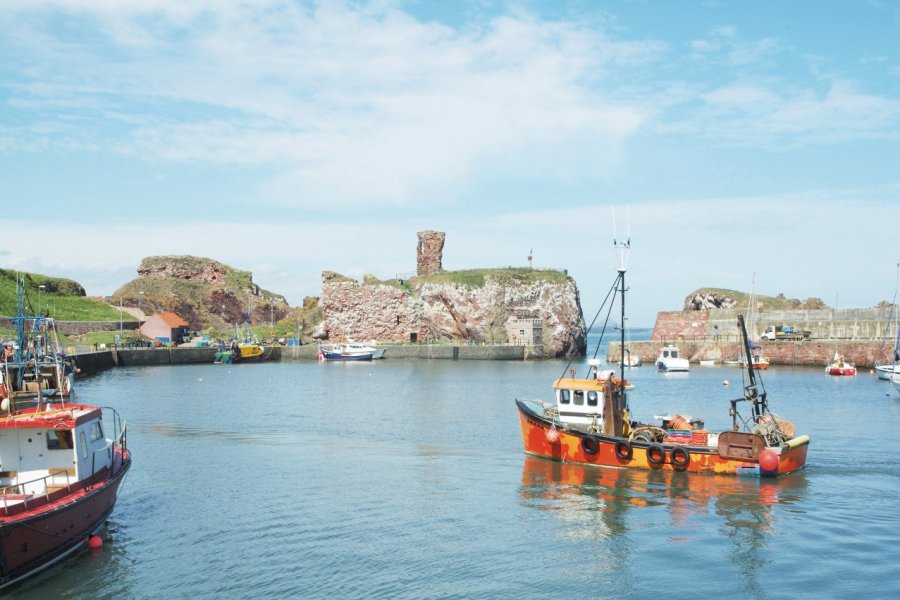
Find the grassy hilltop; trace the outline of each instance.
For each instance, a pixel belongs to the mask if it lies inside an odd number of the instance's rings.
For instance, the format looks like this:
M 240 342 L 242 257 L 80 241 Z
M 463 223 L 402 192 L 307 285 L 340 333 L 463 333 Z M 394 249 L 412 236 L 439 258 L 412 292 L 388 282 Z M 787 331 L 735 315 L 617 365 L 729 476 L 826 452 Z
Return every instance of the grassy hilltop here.
M 404 289 L 412 294 L 416 285 L 428 283 L 445 284 L 456 284 L 471 289 L 484 287 L 486 279 L 490 278 L 501 284 L 526 284 L 538 281 L 547 281 L 557 283 L 567 281 L 570 277 L 560 270 L 548 269 L 533 269 L 517 267 L 508 267 L 504 268 L 493 268 L 446 271 L 426 276 L 415 276 L 403 280 L 393 279 L 381 280 L 370 274 L 364 276 L 362 283 L 368 285 L 390 285 Z M 331 272 L 332 281 L 354 281 L 351 278 Z
M 820 298 L 810 297 L 805 300 L 786 298 L 782 293 L 775 296 L 768 296 L 757 294 L 752 294 L 753 310 L 796 310 L 829 308 Z M 729 300 L 734 302 L 734 309 L 746 310 L 752 295 L 748 293 L 729 289 L 705 287 L 694 291 L 685 298 L 684 309 L 690 309 L 691 300 L 697 296 L 705 297 L 710 294 L 720 300 Z
M 117 321 L 121 318 L 119 310 L 101 301 L 86 297 L 83 287 L 73 280 L 0 268 L 0 316 L 15 316 L 18 311 L 17 275 L 24 277 L 25 287 L 24 301 L 26 314 L 45 314 L 62 321 Z M 134 320 L 132 316 L 126 314 L 123 320 Z

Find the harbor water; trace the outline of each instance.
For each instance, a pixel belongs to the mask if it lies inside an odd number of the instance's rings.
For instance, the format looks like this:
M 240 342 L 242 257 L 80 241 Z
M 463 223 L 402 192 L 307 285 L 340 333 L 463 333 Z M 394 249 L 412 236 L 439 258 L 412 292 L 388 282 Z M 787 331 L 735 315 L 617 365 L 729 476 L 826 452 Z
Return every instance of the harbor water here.
M 115 407 L 126 419 L 134 463 L 105 531 L 102 550 L 82 552 L 6 593 L 15 598 L 660 598 L 894 598 L 900 596 L 900 521 L 899 400 L 887 383 L 868 373 L 845 379 L 827 377 L 822 369 L 774 368 L 762 374 L 772 410 L 812 437 L 806 469 L 778 480 L 578 467 L 527 457 L 523 452 L 514 398 L 550 398 L 550 382 L 565 372 L 565 361 L 524 362 L 385 360 L 366 363 L 299 362 L 116 368 L 80 381 L 77 393 L 82 402 Z M 735 367 L 693 367 L 689 374 L 665 375 L 647 365 L 630 371 L 632 417 L 646 421 L 671 412 L 702 419 L 711 431 L 730 428 L 729 400 L 741 396 L 741 371 Z M 585 373 L 584 358 L 571 367 Z

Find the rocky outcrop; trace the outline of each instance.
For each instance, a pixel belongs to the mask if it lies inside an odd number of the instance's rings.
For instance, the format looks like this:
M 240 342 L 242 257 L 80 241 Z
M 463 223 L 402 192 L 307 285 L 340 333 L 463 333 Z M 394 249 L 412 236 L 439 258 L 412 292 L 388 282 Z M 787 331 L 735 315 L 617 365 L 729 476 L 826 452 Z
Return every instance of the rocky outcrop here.
M 737 304 L 736 300 L 728 296 L 709 292 L 705 293 L 696 293 L 691 297 L 686 300 L 685 310 L 695 311 L 708 310 L 715 308 L 734 308 Z
M 813 297 L 808 298 L 804 301 L 794 298 L 787 298 L 784 294 L 780 293 L 775 296 L 770 296 L 727 289 L 713 288 L 701 288 L 688 295 L 685 299 L 683 311 L 706 311 L 716 309 L 729 309 L 736 308 L 746 310 L 752 304 L 753 310 L 810 310 L 828 308 L 821 299 Z
M 585 353 L 586 333 L 578 290 L 573 280 L 554 271 L 544 277 L 536 271 L 521 276 L 501 273 L 483 275 L 483 285 L 416 279 L 405 282 L 398 281 L 361 283 L 332 273 L 323 273 L 322 292 L 319 301 L 324 319 L 313 336 L 325 342 L 333 342 L 341 339 L 370 340 L 382 342 L 439 341 L 498 344 L 509 342 L 505 327 L 510 316 L 540 318 L 543 323 L 543 355 L 549 357 L 567 356 Z
M 193 281 L 199 283 L 219 285 L 223 285 L 229 272 L 237 272 L 234 269 L 214 260 L 189 256 L 159 256 L 145 258 L 137 270 L 139 277 L 150 279 L 174 278 Z M 240 272 L 245 275 L 252 284 L 252 275 L 247 272 Z
M 138 308 L 147 315 L 164 310 L 174 312 L 187 321 L 191 329 L 200 330 L 212 327 L 219 328 L 248 320 L 254 324 L 282 320 L 291 310 L 283 296 L 263 289 L 253 282 L 252 272 L 235 269 L 212 259 L 190 256 L 157 256 L 143 259 L 138 269 L 138 278 L 124 285 L 113 294 L 112 303 Z

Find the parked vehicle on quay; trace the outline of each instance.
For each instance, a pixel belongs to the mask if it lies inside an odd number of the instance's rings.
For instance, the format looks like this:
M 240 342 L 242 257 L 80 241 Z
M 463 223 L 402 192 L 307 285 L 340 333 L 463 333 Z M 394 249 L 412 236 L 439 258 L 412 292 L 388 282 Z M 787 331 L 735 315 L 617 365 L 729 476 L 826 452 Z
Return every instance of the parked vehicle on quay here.
M 759 336 L 763 339 L 771 341 L 780 340 L 805 340 L 810 338 L 811 334 L 810 330 L 801 330 L 795 329 L 791 326 L 787 325 L 780 325 L 776 326 L 770 326 Z

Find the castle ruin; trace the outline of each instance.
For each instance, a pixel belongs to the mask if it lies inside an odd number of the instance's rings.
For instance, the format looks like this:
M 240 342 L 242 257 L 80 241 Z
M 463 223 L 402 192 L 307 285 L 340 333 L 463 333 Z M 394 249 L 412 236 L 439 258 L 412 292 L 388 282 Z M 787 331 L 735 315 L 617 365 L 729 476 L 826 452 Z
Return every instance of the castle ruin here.
M 445 233 L 431 230 L 416 233 L 418 237 L 417 254 L 417 276 L 423 277 L 443 272 L 442 263 L 442 254 L 445 238 Z

